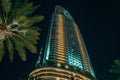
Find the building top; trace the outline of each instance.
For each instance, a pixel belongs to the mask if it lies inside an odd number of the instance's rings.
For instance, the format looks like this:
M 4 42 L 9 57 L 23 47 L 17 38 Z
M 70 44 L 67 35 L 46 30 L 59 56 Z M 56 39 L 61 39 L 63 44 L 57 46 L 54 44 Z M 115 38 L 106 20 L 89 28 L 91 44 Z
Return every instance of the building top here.
M 55 13 L 64 15 L 65 16 L 69 18 L 70 19 L 74 19 L 72 17 L 67 10 L 66 10 L 62 7 L 58 5 L 55 7 Z

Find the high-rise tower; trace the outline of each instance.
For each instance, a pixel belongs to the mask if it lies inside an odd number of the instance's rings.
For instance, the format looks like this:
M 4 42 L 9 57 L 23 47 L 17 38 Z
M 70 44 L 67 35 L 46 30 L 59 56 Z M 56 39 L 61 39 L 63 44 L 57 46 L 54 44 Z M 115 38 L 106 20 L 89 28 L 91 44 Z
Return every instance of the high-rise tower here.
M 55 8 L 55 12 L 53 13 L 52 18 L 50 23 L 50 27 L 49 32 L 47 38 L 46 47 L 45 45 L 44 55 L 41 61 L 39 57 L 39 59 L 36 66 L 37 66 L 37 68 L 31 72 L 29 76 L 31 80 L 96 80 L 96 78 L 94 74 L 87 51 L 81 34 L 78 27 L 75 22 L 74 20 L 67 10 L 60 6 L 56 6 Z

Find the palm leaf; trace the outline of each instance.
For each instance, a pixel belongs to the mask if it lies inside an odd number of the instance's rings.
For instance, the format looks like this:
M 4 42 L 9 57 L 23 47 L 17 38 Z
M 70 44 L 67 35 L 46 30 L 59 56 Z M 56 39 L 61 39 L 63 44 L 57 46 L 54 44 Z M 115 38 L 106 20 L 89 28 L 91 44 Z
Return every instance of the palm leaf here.
M 31 1 L 30 3 L 26 3 L 20 6 L 18 11 L 17 9 L 15 15 L 17 16 L 21 15 L 26 16 L 24 15 L 29 15 L 35 11 L 39 6 L 37 6 L 33 7 L 33 3 Z M 24 7 L 23 8 L 23 6 L 24 6 Z
M 20 6 L 22 5 L 21 0 L 14 0 L 12 3 L 11 9 L 12 7 L 11 12 L 9 16 L 10 21 L 11 19 L 17 16 L 15 14 L 18 9 L 19 11 Z
M 18 16 L 12 20 L 14 21 L 12 22 L 16 22 L 20 25 L 18 26 L 22 26 L 19 28 L 24 27 L 28 27 L 33 28 L 31 26 L 34 24 L 39 22 L 45 18 L 42 16 L 36 16 L 29 18 L 25 16 Z M 38 29 L 37 28 L 37 30 L 38 30 Z
M 24 24 L 25 21 L 26 23 L 27 17 L 25 16 L 18 16 L 14 18 L 13 21 L 13 22 L 17 22 L 19 24 Z
M 15 48 L 18 53 L 20 57 L 23 61 L 26 61 L 26 54 L 23 42 L 19 39 L 21 38 L 16 37 L 13 39 L 14 45 L 15 43 Z
M 37 53 L 37 49 L 34 44 L 30 44 L 29 42 L 24 41 L 24 44 L 27 49 L 31 52 L 33 53 Z
M 3 10 L 7 15 L 11 10 L 11 0 L 1 0 Z
M 27 4 L 21 5 L 25 7 L 21 7 L 20 6 L 19 11 L 18 10 L 15 14 L 16 16 L 23 15 L 24 16 L 29 14 L 29 11 L 32 7 L 33 3 L 29 3 Z
M 120 66 L 120 60 L 118 59 L 117 58 L 114 62 L 116 66 L 117 65 Z
M 109 70 L 109 72 L 113 73 L 120 74 L 120 60 L 118 59 L 117 58 L 114 62 L 114 65 L 112 65 L 112 69 Z
M 42 31 L 41 30 L 39 27 L 33 26 L 34 27 L 30 27 L 30 29 L 38 31 Z
M 18 37 L 19 39 L 22 43 L 21 44 L 31 52 L 33 53 L 37 53 L 37 48 L 35 46 L 35 42 L 31 42 L 31 40 L 28 40 L 30 39 L 22 35 L 16 35 L 17 39 Z M 20 38 L 21 37 L 23 38 Z
M 31 40 L 33 44 L 36 44 L 37 42 L 38 41 L 35 41 L 39 39 L 38 35 L 33 34 L 29 29 L 24 36 L 25 36 L 30 40 Z
M 0 41 L 0 63 L 4 55 L 4 46 L 3 41 Z
M 34 24 L 39 22 L 45 18 L 42 16 L 37 16 L 39 15 L 32 17 L 28 18 L 22 17 L 20 19 L 18 18 L 17 17 L 14 21 L 20 22 L 18 23 L 23 27 L 28 27 L 33 25 Z M 22 18 L 23 20 L 21 23 Z
M 6 41 L 5 42 L 9 53 L 9 57 L 11 62 L 13 61 L 13 55 L 14 51 L 13 53 L 14 49 L 13 44 L 11 40 L 9 39 L 11 38 L 6 38 Z
M 120 75 L 120 69 L 118 68 L 113 68 L 115 69 L 110 69 L 110 71 L 109 72 L 117 74 L 119 73 Z
M 34 24 L 39 22 L 45 18 L 42 16 L 38 15 L 30 18 L 32 24 L 33 22 Z
M 17 17 L 18 19 L 18 16 L 27 16 L 32 14 L 39 6 L 40 5 L 35 6 L 34 7 L 32 2 L 28 3 L 28 0 L 26 0 L 23 2 L 20 1 L 22 0 L 15 0 L 15 1 L 12 8 L 13 8 L 11 12 L 10 19 L 14 17 L 15 19 Z

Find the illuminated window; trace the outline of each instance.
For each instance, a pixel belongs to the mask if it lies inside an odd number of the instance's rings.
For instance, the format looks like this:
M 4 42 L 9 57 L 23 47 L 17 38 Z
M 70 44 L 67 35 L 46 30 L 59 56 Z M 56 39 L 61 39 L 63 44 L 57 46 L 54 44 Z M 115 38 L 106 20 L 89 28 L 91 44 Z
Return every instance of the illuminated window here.
M 59 63 L 57 63 L 57 66 L 60 67 L 62 65 Z
M 69 68 L 69 66 L 67 65 L 65 65 L 65 68 Z

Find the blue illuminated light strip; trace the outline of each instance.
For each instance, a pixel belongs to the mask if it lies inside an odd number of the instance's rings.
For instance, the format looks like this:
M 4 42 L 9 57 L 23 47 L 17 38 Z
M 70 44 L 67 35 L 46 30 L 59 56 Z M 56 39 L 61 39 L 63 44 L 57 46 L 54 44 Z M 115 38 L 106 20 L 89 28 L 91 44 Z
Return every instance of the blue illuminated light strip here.
M 48 35 L 47 46 L 46 44 L 47 48 L 45 52 L 46 56 L 45 54 L 45 59 L 48 60 L 49 58 L 50 51 L 50 47 L 51 35 L 52 31 L 53 23 L 54 16 L 52 16 L 51 25 L 50 29 L 48 33 L 49 37 Z
M 49 57 L 50 47 L 50 43 L 49 41 L 47 49 L 46 59 L 47 61 Z

